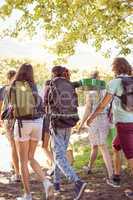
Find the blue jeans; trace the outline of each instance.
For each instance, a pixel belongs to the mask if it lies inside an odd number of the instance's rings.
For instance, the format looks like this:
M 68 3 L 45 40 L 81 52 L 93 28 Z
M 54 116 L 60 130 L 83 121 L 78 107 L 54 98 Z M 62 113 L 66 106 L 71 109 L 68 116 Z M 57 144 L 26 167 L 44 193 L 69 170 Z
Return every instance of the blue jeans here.
M 77 176 L 75 172 L 70 165 L 67 159 L 66 154 L 67 149 L 69 142 L 71 131 L 71 129 L 70 128 L 66 128 L 62 129 L 58 128 L 56 130 L 52 130 L 52 145 L 54 157 L 55 164 L 54 179 L 54 183 L 60 183 L 61 176 L 61 172 L 72 182 L 76 182 L 81 179 Z

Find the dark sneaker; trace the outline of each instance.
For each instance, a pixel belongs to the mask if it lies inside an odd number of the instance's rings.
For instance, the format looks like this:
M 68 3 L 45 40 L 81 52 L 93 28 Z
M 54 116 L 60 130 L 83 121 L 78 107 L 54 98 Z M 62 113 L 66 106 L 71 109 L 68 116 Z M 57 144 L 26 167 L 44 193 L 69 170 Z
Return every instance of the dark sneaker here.
M 132 199 L 133 200 L 133 191 L 129 189 L 125 190 L 125 194 L 127 198 L 128 196 L 128 199 Z
M 60 186 L 60 184 L 58 183 L 54 183 L 54 188 L 55 192 L 60 192 L 61 191 Z
M 79 200 L 82 196 L 87 185 L 88 184 L 82 181 L 77 181 L 75 184 L 75 196 L 74 200 Z
M 117 183 L 119 186 L 120 184 L 120 180 L 121 182 L 120 175 L 115 175 L 114 173 L 113 177 L 113 181 Z
M 88 175 L 92 173 L 92 171 L 89 166 L 83 166 L 83 169 Z
M 120 183 L 119 183 L 113 180 L 115 179 L 111 178 L 108 178 L 106 181 L 108 185 L 109 185 L 115 188 L 119 188 L 120 187 Z

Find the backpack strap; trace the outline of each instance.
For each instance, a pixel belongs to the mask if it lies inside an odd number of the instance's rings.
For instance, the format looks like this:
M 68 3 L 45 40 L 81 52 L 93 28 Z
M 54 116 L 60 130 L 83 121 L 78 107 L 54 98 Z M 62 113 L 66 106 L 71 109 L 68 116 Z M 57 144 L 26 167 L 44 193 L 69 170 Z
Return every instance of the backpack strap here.
M 37 115 L 35 118 L 34 116 L 35 120 L 37 116 L 38 119 L 39 116 L 43 117 L 44 113 L 43 102 L 41 97 L 38 93 L 38 91 L 36 85 L 33 85 L 28 82 L 30 87 L 31 87 L 33 97 L 34 97 L 36 107 L 35 108 L 38 114 Z
M 11 99 L 11 92 L 14 92 L 15 99 L 16 107 L 17 114 L 19 117 L 20 118 L 16 120 L 18 120 L 18 122 L 19 136 L 21 137 L 22 136 L 21 131 L 22 126 L 23 127 L 22 121 L 20 116 L 19 109 L 17 105 L 18 105 L 17 102 L 17 98 L 16 89 L 12 87 L 15 87 L 16 83 L 15 81 L 14 81 L 11 88 L 10 87 L 9 96 L 10 101 Z
M 19 136 L 21 137 L 22 136 L 21 129 L 23 126 L 22 121 L 20 115 L 18 106 L 17 102 L 17 98 L 16 89 L 14 89 L 15 98 L 16 104 L 16 110 L 19 117 L 18 122 Z M 15 83 L 14 81 L 14 85 L 15 87 Z
M 112 112 L 113 102 L 115 97 L 114 95 L 110 103 L 110 104 L 107 115 L 110 122 L 112 122 L 112 116 L 113 116 L 111 112 Z

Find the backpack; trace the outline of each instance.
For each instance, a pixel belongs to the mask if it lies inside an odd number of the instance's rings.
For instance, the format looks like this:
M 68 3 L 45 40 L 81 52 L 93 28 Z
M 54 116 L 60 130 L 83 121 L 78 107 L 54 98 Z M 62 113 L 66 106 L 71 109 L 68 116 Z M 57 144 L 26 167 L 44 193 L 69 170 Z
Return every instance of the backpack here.
M 4 92 L 2 105 L 1 112 L 1 120 L 9 120 L 14 119 L 13 114 L 13 109 L 11 105 L 10 106 L 9 97 L 9 90 L 10 90 L 9 86 L 5 86 L 5 88 Z
M 78 108 L 78 98 L 75 89 L 74 85 L 68 80 L 65 79 L 65 78 L 57 77 L 59 78 L 55 78 L 50 82 L 48 98 L 48 103 L 50 118 L 51 123 L 52 127 L 59 128 L 67 128 L 74 127 L 78 121 L 79 120 L 78 111 L 77 106 Z
M 121 101 L 121 105 L 124 110 L 129 112 L 133 112 L 133 76 L 128 76 L 124 77 L 118 77 L 121 78 L 122 88 L 123 86 L 123 92 L 121 96 L 119 97 Z
M 38 94 L 37 89 L 33 88 L 34 87 L 30 85 L 29 82 L 25 81 L 15 81 L 10 89 L 10 100 L 12 107 L 13 105 L 13 110 L 14 118 L 16 119 L 25 120 L 29 120 L 36 119 L 40 117 L 41 117 L 42 113 L 42 100 L 40 96 Z

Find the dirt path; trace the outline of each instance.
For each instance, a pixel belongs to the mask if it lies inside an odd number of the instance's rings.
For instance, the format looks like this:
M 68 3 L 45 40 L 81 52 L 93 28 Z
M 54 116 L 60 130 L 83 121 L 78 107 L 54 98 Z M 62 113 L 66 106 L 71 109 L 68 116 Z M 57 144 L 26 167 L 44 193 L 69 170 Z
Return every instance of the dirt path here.
M 84 195 L 81 200 L 126 200 L 126 198 L 123 193 L 124 189 L 130 186 L 131 188 L 131 181 L 132 183 L 132 189 L 133 187 L 133 178 L 127 174 L 123 175 L 122 180 L 122 184 L 121 188 L 113 188 L 107 185 L 106 184 L 105 178 L 104 176 L 105 172 L 104 170 L 100 170 L 100 171 L 88 176 L 84 174 L 80 174 L 85 181 L 89 182 Z M 14 200 L 22 194 L 22 187 L 21 183 L 17 184 L 10 183 L 10 173 L 4 172 L 5 173 L 0 173 L 0 200 Z M 33 200 L 45 200 L 45 196 L 42 192 L 43 190 L 42 186 L 39 182 L 35 181 L 35 177 L 32 176 L 31 184 L 31 188 L 33 196 Z M 68 183 L 65 179 L 62 185 L 63 191 L 60 196 L 55 197 L 56 200 L 73 200 L 73 185 Z

